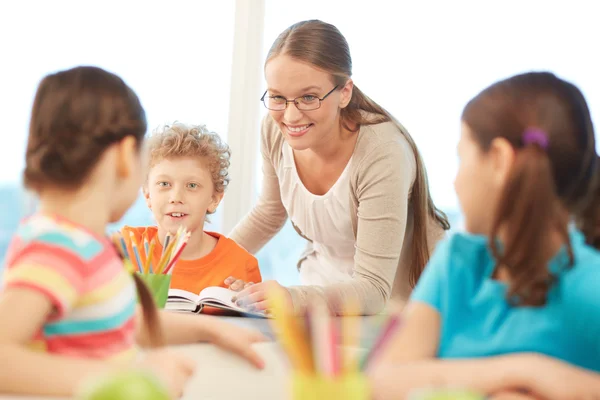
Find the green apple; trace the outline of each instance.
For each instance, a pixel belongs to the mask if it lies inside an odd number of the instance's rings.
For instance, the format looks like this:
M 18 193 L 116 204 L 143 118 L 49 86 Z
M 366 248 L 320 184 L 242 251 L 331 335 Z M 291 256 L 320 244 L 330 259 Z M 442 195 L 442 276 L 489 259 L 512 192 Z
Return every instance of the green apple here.
M 169 400 L 169 396 L 163 385 L 151 374 L 140 371 L 131 371 L 109 376 L 99 380 L 92 382 L 84 387 L 77 398 L 81 400 L 130 400 L 134 399 L 145 400 Z

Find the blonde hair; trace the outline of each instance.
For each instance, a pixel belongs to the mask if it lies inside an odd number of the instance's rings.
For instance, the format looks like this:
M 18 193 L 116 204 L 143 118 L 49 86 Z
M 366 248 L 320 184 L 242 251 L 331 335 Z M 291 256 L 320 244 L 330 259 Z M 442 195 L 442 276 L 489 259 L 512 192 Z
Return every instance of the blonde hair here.
M 230 180 L 228 171 L 231 153 L 228 145 L 215 133 L 208 130 L 205 125 L 188 125 L 178 122 L 162 126 L 155 130 L 147 141 L 148 165 L 147 171 L 164 159 L 184 157 L 203 158 L 211 174 L 215 192 L 220 193 L 224 192 Z

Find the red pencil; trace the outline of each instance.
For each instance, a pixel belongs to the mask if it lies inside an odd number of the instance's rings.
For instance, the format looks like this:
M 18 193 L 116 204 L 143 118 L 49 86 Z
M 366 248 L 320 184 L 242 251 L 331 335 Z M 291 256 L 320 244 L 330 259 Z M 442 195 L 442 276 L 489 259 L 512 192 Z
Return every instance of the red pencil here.
M 386 324 L 382 330 L 378 338 L 375 343 L 371 349 L 363 359 L 361 365 L 361 370 L 366 370 L 371 362 L 380 354 L 382 350 L 392 338 L 397 331 L 400 325 L 401 320 L 401 316 L 398 312 L 389 318 Z
M 188 232 L 183 239 L 181 244 L 179 248 L 175 254 L 171 259 L 169 263 L 165 269 L 163 273 L 168 274 L 174 265 L 184 249 L 191 234 L 191 233 Z

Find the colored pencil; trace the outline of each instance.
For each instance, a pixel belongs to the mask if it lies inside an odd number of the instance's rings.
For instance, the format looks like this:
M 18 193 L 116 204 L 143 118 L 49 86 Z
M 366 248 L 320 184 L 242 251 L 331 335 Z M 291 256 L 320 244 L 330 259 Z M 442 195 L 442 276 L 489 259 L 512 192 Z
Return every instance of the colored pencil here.
M 272 308 L 274 317 L 273 321 L 278 330 L 281 343 L 285 350 L 293 367 L 303 373 L 308 374 L 314 373 L 314 364 L 312 358 L 312 353 L 307 340 L 306 333 L 302 328 L 295 317 L 290 315 L 286 307 L 282 293 L 278 289 L 274 289 L 269 294 L 269 306 Z
M 161 256 L 161 259 L 163 255 L 164 257 L 164 253 L 167 248 L 168 248 L 170 241 L 170 235 L 168 232 L 165 237 L 165 238 L 162 250 L 163 249 Z
M 343 356 L 343 366 L 344 370 L 352 373 L 359 371 L 358 354 L 350 355 L 350 350 L 357 347 L 358 338 L 360 337 L 361 331 L 358 302 L 353 296 L 344 303 L 344 315 L 346 316 L 342 321 L 342 327 L 343 347 L 345 348 L 345 352 Z
M 146 273 L 143 269 L 143 265 L 141 261 L 139 252 L 134 233 L 130 231 L 130 235 L 132 250 L 133 250 L 140 273 Z
M 169 243 L 169 246 L 165 249 L 163 249 L 163 253 L 161 258 L 156 268 L 156 269 L 155 273 L 159 274 L 163 273 L 164 269 L 169 261 L 170 257 L 170 255 L 177 241 L 173 240 Z
M 392 338 L 396 332 L 400 325 L 401 319 L 400 313 L 396 313 L 390 317 L 385 325 L 382 329 L 381 332 L 372 348 L 365 356 L 362 361 L 360 366 L 361 370 L 366 370 L 371 362 L 380 354 L 382 350 Z
M 127 259 L 131 260 L 131 258 L 128 252 L 126 242 L 123 236 L 119 233 L 119 240 L 123 253 L 123 257 Z
M 179 243 L 179 247 L 175 252 L 174 256 L 170 259 L 169 263 L 165 269 L 163 273 L 167 274 L 171 273 L 173 267 L 181 255 L 183 251 L 186 246 L 189 239 L 191 235 L 189 232 L 184 235 L 182 235 L 183 237 L 180 244 Z
M 149 273 L 153 273 L 152 268 L 152 260 L 153 252 L 155 244 L 155 237 L 151 242 L 150 246 L 146 252 L 146 262 L 144 270 L 148 272 Z

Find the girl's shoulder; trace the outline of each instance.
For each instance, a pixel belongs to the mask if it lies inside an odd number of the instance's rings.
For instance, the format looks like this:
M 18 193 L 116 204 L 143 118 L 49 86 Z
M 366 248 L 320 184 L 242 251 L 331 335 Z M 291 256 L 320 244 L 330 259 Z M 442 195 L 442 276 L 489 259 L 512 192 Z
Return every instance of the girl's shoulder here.
M 477 235 L 464 232 L 456 232 L 449 235 L 436 246 L 432 259 L 437 258 L 453 268 L 461 268 L 465 267 L 471 269 L 479 265 L 487 264 L 492 258 L 488 243 L 488 237 L 481 235 Z
M 495 264 L 493 257 L 489 249 L 487 237 L 480 235 L 475 235 L 467 233 L 458 232 L 450 235 L 439 243 L 434 250 L 426 269 L 431 269 L 433 274 L 443 281 L 442 285 L 446 286 L 451 290 L 455 290 L 460 287 L 477 287 L 486 279 L 490 276 Z
M 589 285 L 591 281 L 600 286 L 600 251 L 586 243 L 584 235 L 579 230 L 571 230 L 570 237 L 574 260 L 573 266 L 565 271 L 565 277 L 567 282 L 578 285 Z M 600 302 L 600 290 L 598 298 Z M 562 258 L 567 259 L 566 256 Z
M 44 259 L 48 257 L 59 258 L 69 260 L 75 264 L 82 265 L 89 263 L 108 251 L 111 245 L 109 239 L 97 235 L 75 222 L 67 220 L 59 216 L 53 215 L 36 214 L 30 217 L 19 226 L 12 240 L 5 259 L 6 265 L 12 265 L 19 262 L 23 257 L 43 256 Z

